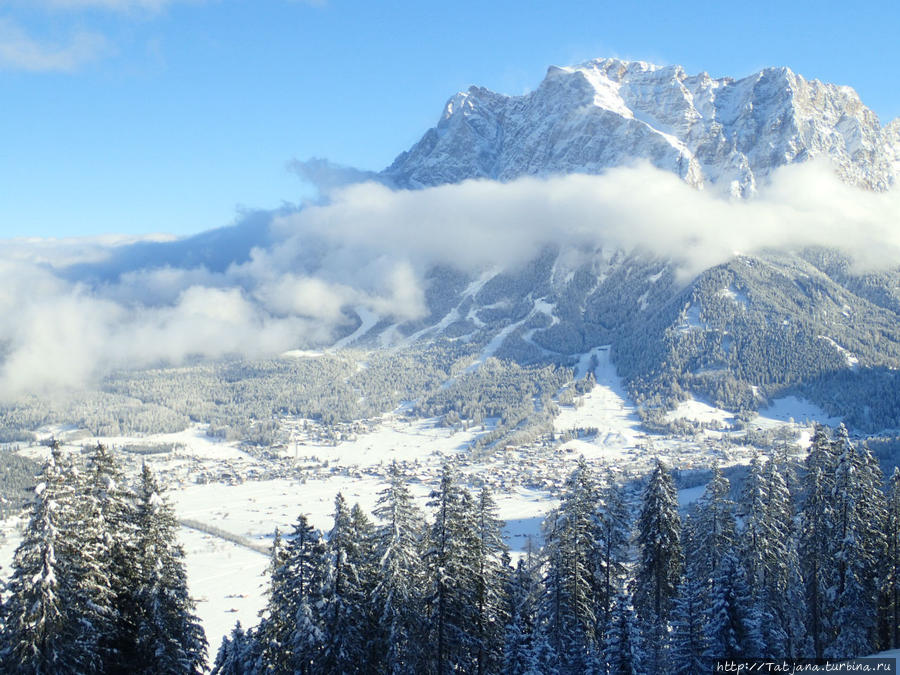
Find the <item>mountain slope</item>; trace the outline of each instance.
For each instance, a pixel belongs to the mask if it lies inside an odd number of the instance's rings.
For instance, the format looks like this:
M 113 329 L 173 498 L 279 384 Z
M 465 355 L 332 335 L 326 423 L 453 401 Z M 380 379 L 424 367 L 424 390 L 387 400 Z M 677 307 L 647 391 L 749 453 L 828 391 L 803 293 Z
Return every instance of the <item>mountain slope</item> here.
M 385 320 L 358 340 L 358 346 L 393 344 L 402 335 L 423 343 L 443 337 L 483 346 L 484 354 L 521 363 L 556 363 L 572 365 L 598 345 L 611 344 L 614 361 L 647 421 L 660 421 L 663 412 L 689 394 L 704 398 L 720 406 L 736 410 L 759 409 L 770 399 L 799 392 L 859 429 L 900 428 L 900 308 L 896 297 L 900 272 L 853 275 L 845 258 L 833 251 L 818 249 L 739 257 L 707 270 L 686 284 L 678 280 L 672 263 L 646 254 L 597 250 L 572 267 L 559 249 L 549 248 L 521 270 L 500 273 L 467 285 L 446 271 L 431 276 L 428 295 L 431 317 L 421 322 L 397 325 Z

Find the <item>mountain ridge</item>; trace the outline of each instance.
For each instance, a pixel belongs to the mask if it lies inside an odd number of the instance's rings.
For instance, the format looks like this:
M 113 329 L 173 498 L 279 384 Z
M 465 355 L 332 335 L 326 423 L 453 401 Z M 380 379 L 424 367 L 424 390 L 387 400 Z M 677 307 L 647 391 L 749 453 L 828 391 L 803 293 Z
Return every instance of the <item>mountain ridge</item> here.
M 900 120 L 884 127 L 851 87 L 807 80 L 786 67 L 767 68 L 743 78 L 713 78 L 704 72 L 689 76 L 681 66 L 664 66 L 609 58 L 596 59 L 571 67 L 551 66 L 537 89 L 520 96 L 509 96 L 474 86 L 449 98 L 438 123 L 380 174 L 383 179 L 400 188 L 427 187 L 476 177 L 508 181 L 520 176 L 578 172 L 595 173 L 639 159 L 673 172 L 693 185 L 720 188 L 737 197 L 754 195 L 760 182 L 781 165 L 823 156 L 831 158 L 844 181 L 870 189 L 885 190 L 897 181 L 900 152 Z

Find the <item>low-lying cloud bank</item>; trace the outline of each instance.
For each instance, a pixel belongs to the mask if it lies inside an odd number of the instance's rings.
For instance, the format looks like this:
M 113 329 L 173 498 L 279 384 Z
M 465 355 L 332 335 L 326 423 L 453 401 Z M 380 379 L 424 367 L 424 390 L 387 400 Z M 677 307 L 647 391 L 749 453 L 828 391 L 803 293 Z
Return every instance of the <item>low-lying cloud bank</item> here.
M 149 267 L 121 270 L 113 281 L 96 282 L 86 273 L 72 279 L 73 263 L 82 271 L 116 251 L 120 241 L 7 241 L 0 248 L 0 398 L 6 401 L 25 392 L 44 392 L 82 386 L 110 369 L 176 363 L 193 356 L 266 355 L 309 344 L 326 344 L 349 324 L 345 307 L 364 309 L 402 321 L 425 315 L 423 277 L 430 266 L 443 263 L 474 274 L 486 268 L 513 268 L 533 258 L 548 243 L 590 251 L 602 246 L 629 250 L 637 247 L 675 260 L 685 279 L 740 252 L 818 245 L 843 249 L 860 270 L 896 267 L 900 261 L 900 191 L 874 194 L 841 184 L 827 165 L 812 163 L 782 168 L 752 201 L 736 201 L 691 188 L 672 175 L 644 165 L 611 170 L 600 176 L 575 175 L 545 179 L 525 178 L 509 183 L 477 181 L 416 191 L 396 191 L 369 181 L 334 189 L 329 203 L 271 215 L 265 248 L 229 252 L 235 262 L 221 270 L 167 265 L 163 257 Z

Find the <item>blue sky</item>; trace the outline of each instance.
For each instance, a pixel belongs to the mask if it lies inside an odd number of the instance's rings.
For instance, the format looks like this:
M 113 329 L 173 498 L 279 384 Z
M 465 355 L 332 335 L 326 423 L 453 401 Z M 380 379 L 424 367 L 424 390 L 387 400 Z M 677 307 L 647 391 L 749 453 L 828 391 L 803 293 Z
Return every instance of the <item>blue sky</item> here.
M 308 189 L 286 168 L 289 160 L 319 157 L 366 169 L 380 170 L 434 124 L 448 96 L 475 83 L 512 95 L 536 87 L 549 64 L 565 65 L 600 56 L 634 58 L 738 77 L 769 65 L 787 65 L 804 76 L 853 86 L 884 123 L 900 115 L 900 2 L 830 3 L 815 2 L 694 3 L 517 2 L 416 2 L 320 0 L 0 0 L 0 237 L 91 235 L 110 232 L 187 234 L 229 224 L 241 208 L 271 208 L 308 197 Z

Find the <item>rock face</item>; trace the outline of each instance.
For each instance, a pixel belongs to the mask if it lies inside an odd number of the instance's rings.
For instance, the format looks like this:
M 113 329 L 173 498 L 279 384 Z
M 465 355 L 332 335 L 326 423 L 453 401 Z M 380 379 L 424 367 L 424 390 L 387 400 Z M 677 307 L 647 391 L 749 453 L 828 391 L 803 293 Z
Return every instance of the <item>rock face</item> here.
M 573 67 L 551 67 L 537 90 L 522 96 L 505 96 L 477 86 L 451 97 L 437 126 L 427 131 L 420 141 L 382 172 L 382 178 L 398 187 L 413 188 L 458 182 L 470 178 L 510 180 L 520 176 L 582 172 L 593 173 L 640 159 L 676 174 L 697 187 L 714 187 L 738 196 L 751 196 L 768 173 L 781 165 L 827 156 L 846 182 L 874 190 L 885 190 L 896 181 L 900 170 L 900 120 L 883 129 L 876 115 L 864 106 L 853 89 L 804 79 L 787 68 L 769 68 L 739 80 L 711 78 L 707 73 L 688 76 L 680 66 L 660 67 L 643 62 L 598 59 Z

